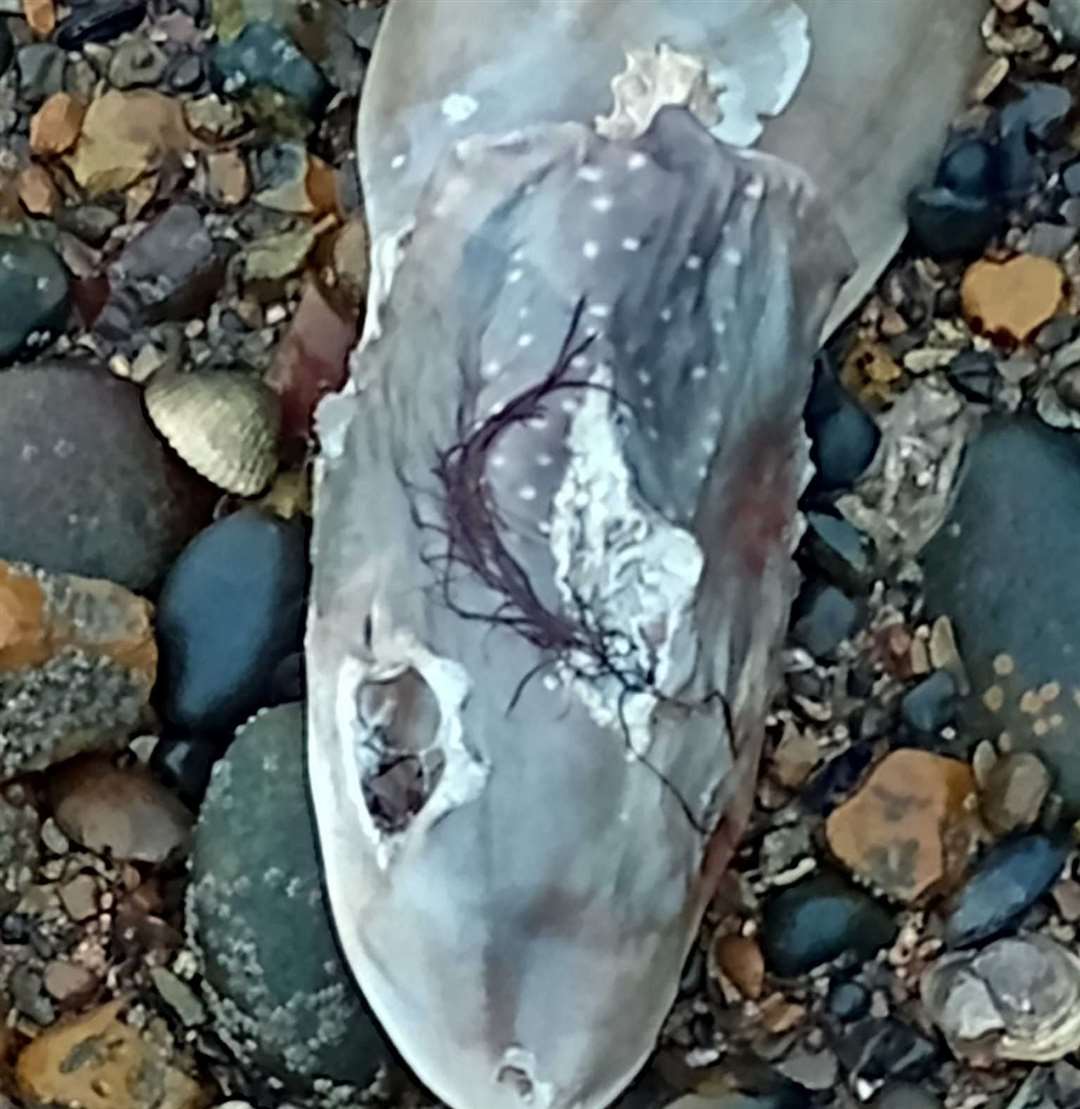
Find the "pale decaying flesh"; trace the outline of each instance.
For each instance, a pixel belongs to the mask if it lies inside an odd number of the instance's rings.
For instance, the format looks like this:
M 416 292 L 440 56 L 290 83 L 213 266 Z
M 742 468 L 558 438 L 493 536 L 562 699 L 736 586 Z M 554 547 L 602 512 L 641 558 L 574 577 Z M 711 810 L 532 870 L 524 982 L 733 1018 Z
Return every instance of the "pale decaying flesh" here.
M 420 1078 L 456 1109 L 600 1109 L 629 1081 L 651 1051 L 704 907 L 747 813 L 778 648 L 795 584 L 796 503 L 808 470 L 801 416 L 820 325 L 853 261 L 803 173 L 775 159 L 722 146 L 685 109 L 663 108 L 639 139 L 612 142 L 580 124 L 544 125 L 492 140 L 475 136 L 450 148 L 420 198 L 351 389 L 323 404 L 309 633 L 309 770 L 331 907 L 346 956 L 376 1014 Z

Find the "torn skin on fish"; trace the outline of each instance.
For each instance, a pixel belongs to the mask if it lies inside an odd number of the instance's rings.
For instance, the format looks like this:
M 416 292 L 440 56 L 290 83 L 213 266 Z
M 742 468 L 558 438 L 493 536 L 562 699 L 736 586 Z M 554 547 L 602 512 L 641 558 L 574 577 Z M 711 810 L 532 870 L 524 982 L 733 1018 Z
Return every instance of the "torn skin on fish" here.
M 795 584 L 796 503 L 809 469 L 801 415 L 821 324 L 852 259 L 804 175 L 780 161 L 723 147 L 683 109 L 667 108 L 637 140 L 612 142 L 577 124 L 539 126 L 505 138 L 470 138 L 443 157 L 421 199 L 351 389 L 322 403 L 309 629 L 309 770 L 330 902 L 344 952 L 370 1004 L 415 1072 L 448 1104 L 463 1109 L 601 1109 L 629 1082 L 652 1050 L 702 913 L 748 813 L 774 665 Z

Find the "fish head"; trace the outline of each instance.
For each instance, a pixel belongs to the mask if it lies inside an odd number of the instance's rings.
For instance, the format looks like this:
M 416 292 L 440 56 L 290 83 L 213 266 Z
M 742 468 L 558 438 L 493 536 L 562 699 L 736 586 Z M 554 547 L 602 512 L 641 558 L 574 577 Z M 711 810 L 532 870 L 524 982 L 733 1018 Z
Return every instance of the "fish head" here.
M 723 147 L 685 109 L 663 108 L 640 138 L 611 140 L 573 122 L 466 140 L 446 150 L 397 245 L 396 262 L 348 389 L 322 403 L 308 636 L 309 774 L 330 904 L 344 952 L 367 999 L 407 1061 L 440 1098 L 459 1109 L 601 1109 L 627 1084 L 652 1050 L 702 913 L 750 808 L 775 655 L 793 592 L 798 497 L 810 470 L 801 417 L 823 319 L 852 262 L 843 240 L 805 175 L 780 161 Z

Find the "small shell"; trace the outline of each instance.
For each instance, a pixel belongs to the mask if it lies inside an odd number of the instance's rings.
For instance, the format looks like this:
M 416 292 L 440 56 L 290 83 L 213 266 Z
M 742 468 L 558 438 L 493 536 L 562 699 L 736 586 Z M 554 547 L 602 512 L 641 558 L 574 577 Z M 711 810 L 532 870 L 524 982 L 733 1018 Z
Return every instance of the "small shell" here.
M 1037 1062 L 1053 1062 L 1080 1047 L 1080 959 L 1056 941 L 1042 935 L 1034 934 L 1000 939 L 978 952 L 945 956 L 924 973 L 921 990 L 924 1004 L 956 1054 L 974 1059 L 1010 1059 Z
M 185 462 L 213 484 L 229 492 L 249 497 L 263 490 L 277 468 L 281 410 L 276 394 L 257 378 L 235 371 L 199 371 L 183 374 L 153 377 L 145 392 L 146 406 L 153 424 Z

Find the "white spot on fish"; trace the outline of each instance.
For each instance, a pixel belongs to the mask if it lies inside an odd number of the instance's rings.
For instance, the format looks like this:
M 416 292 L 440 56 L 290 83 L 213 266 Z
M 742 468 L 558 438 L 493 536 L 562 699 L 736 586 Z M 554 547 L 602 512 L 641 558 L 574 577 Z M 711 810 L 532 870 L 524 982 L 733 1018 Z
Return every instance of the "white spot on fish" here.
M 699 479 L 703 480 L 707 477 L 708 473 L 708 466 L 703 465 L 698 468 L 697 473 Z
M 520 281 L 523 276 L 523 270 L 520 268 L 512 268 L 507 275 L 507 284 L 514 284 Z
M 546 468 L 552 465 L 554 461 L 553 456 L 546 452 L 542 452 L 536 456 L 536 462 L 539 467 Z
M 610 307 L 602 304 L 591 305 L 588 309 L 589 314 L 598 318 L 607 318 L 610 314 Z
M 522 320 L 526 319 L 530 315 L 530 310 L 528 306 L 522 306 L 518 311 L 518 318 Z
M 549 691 L 557 691 L 560 687 L 561 684 L 558 678 L 552 674 L 546 674 L 543 679 L 543 686 Z
M 634 151 L 629 156 L 627 160 L 627 168 L 632 171 L 636 171 L 645 167 L 648 160 L 646 156 L 639 151 Z
M 725 321 L 721 319 L 718 319 L 713 321 L 713 329 L 715 334 L 722 335 L 726 332 L 727 326 Z
M 659 317 L 661 321 L 666 323 L 671 321 L 673 317 L 673 310 L 669 307 L 665 307 L 659 312 Z
M 465 122 L 478 110 L 478 102 L 471 96 L 459 93 L 452 93 L 444 98 L 441 104 L 441 110 L 445 119 L 452 124 L 456 125 Z
M 707 367 L 699 364 L 693 367 L 690 375 L 692 380 L 697 381 L 703 380 L 707 377 L 708 373 Z
M 720 408 L 711 408 L 706 415 L 707 422 L 713 425 L 719 425 L 722 421 L 722 414 Z
M 603 172 L 600 168 L 589 165 L 583 165 L 577 170 L 577 175 L 580 179 L 590 183 L 597 183 L 603 179 Z
M 579 370 L 585 369 L 589 364 L 588 359 L 584 354 L 578 354 L 571 358 L 570 365 L 572 369 Z
M 564 398 L 561 403 L 561 408 L 564 413 L 572 415 L 578 411 L 578 403 L 572 398 Z
M 392 158 L 390 165 L 392 169 L 400 169 L 406 164 L 406 158 L 405 154 L 398 154 Z
M 482 365 L 481 374 L 485 379 L 490 380 L 496 377 L 502 370 L 502 364 L 497 360 L 493 359 Z
M 533 343 L 535 338 L 533 334 L 529 333 L 524 333 L 518 337 L 517 344 L 519 348 L 529 348 Z
M 613 200 L 611 196 L 607 194 L 600 194 L 591 200 L 591 207 L 596 211 L 600 213 L 605 213 L 611 210 L 613 206 Z
M 693 271 L 696 271 L 700 269 L 702 265 L 702 258 L 698 255 L 692 254 L 687 257 L 685 264 L 686 269 Z
M 635 237 L 627 237 L 622 240 L 622 249 L 629 252 L 635 252 L 639 250 L 641 246 L 641 240 Z
M 537 490 L 534 486 L 526 485 L 519 490 L 519 495 L 522 500 L 530 502 L 536 499 L 537 495 Z
M 723 261 L 734 267 L 740 266 L 742 260 L 742 255 L 738 250 L 732 247 L 728 247 L 723 250 L 722 255 Z
M 751 200 L 758 200 L 762 198 L 764 194 L 764 182 L 762 178 L 754 177 L 748 182 L 744 189 L 744 193 L 745 197 Z
M 599 254 L 599 244 L 593 240 L 587 240 L 583 245 L 582 250 L 583 256 L 589 260 L 593 260 L 597 258 Z
M 514 250 L 510 257 L 510 260 L 515 263 L 520 263 L 524 260 L 525 254 L 523 247 L 519 247 Z
M 657 441 L 660 437 L 658 429 L 654 426 L 649 426 L 646 430 L 646 434 L 650 440 Z
M 649 412 L 655 408 L 655 401 L 650 397 L 644 397 L 642 400 L 642 407 Z
M 650 372 L 643 370 L 639 370 L 637 374 L 638 380 L 642 385 L 647 386 L 652 383 L 652 375 Z
M 546 520 L 543 520 L 538 523 L 537 528 L 540 534 L 545 536 L 549 536 L 551 532 L 551 526 L 550 522 Z
M 506 459 L 504 455 L 498 454 L 491 455 L 491 464 L 493 468 L 500 469 L 506 466 Z

